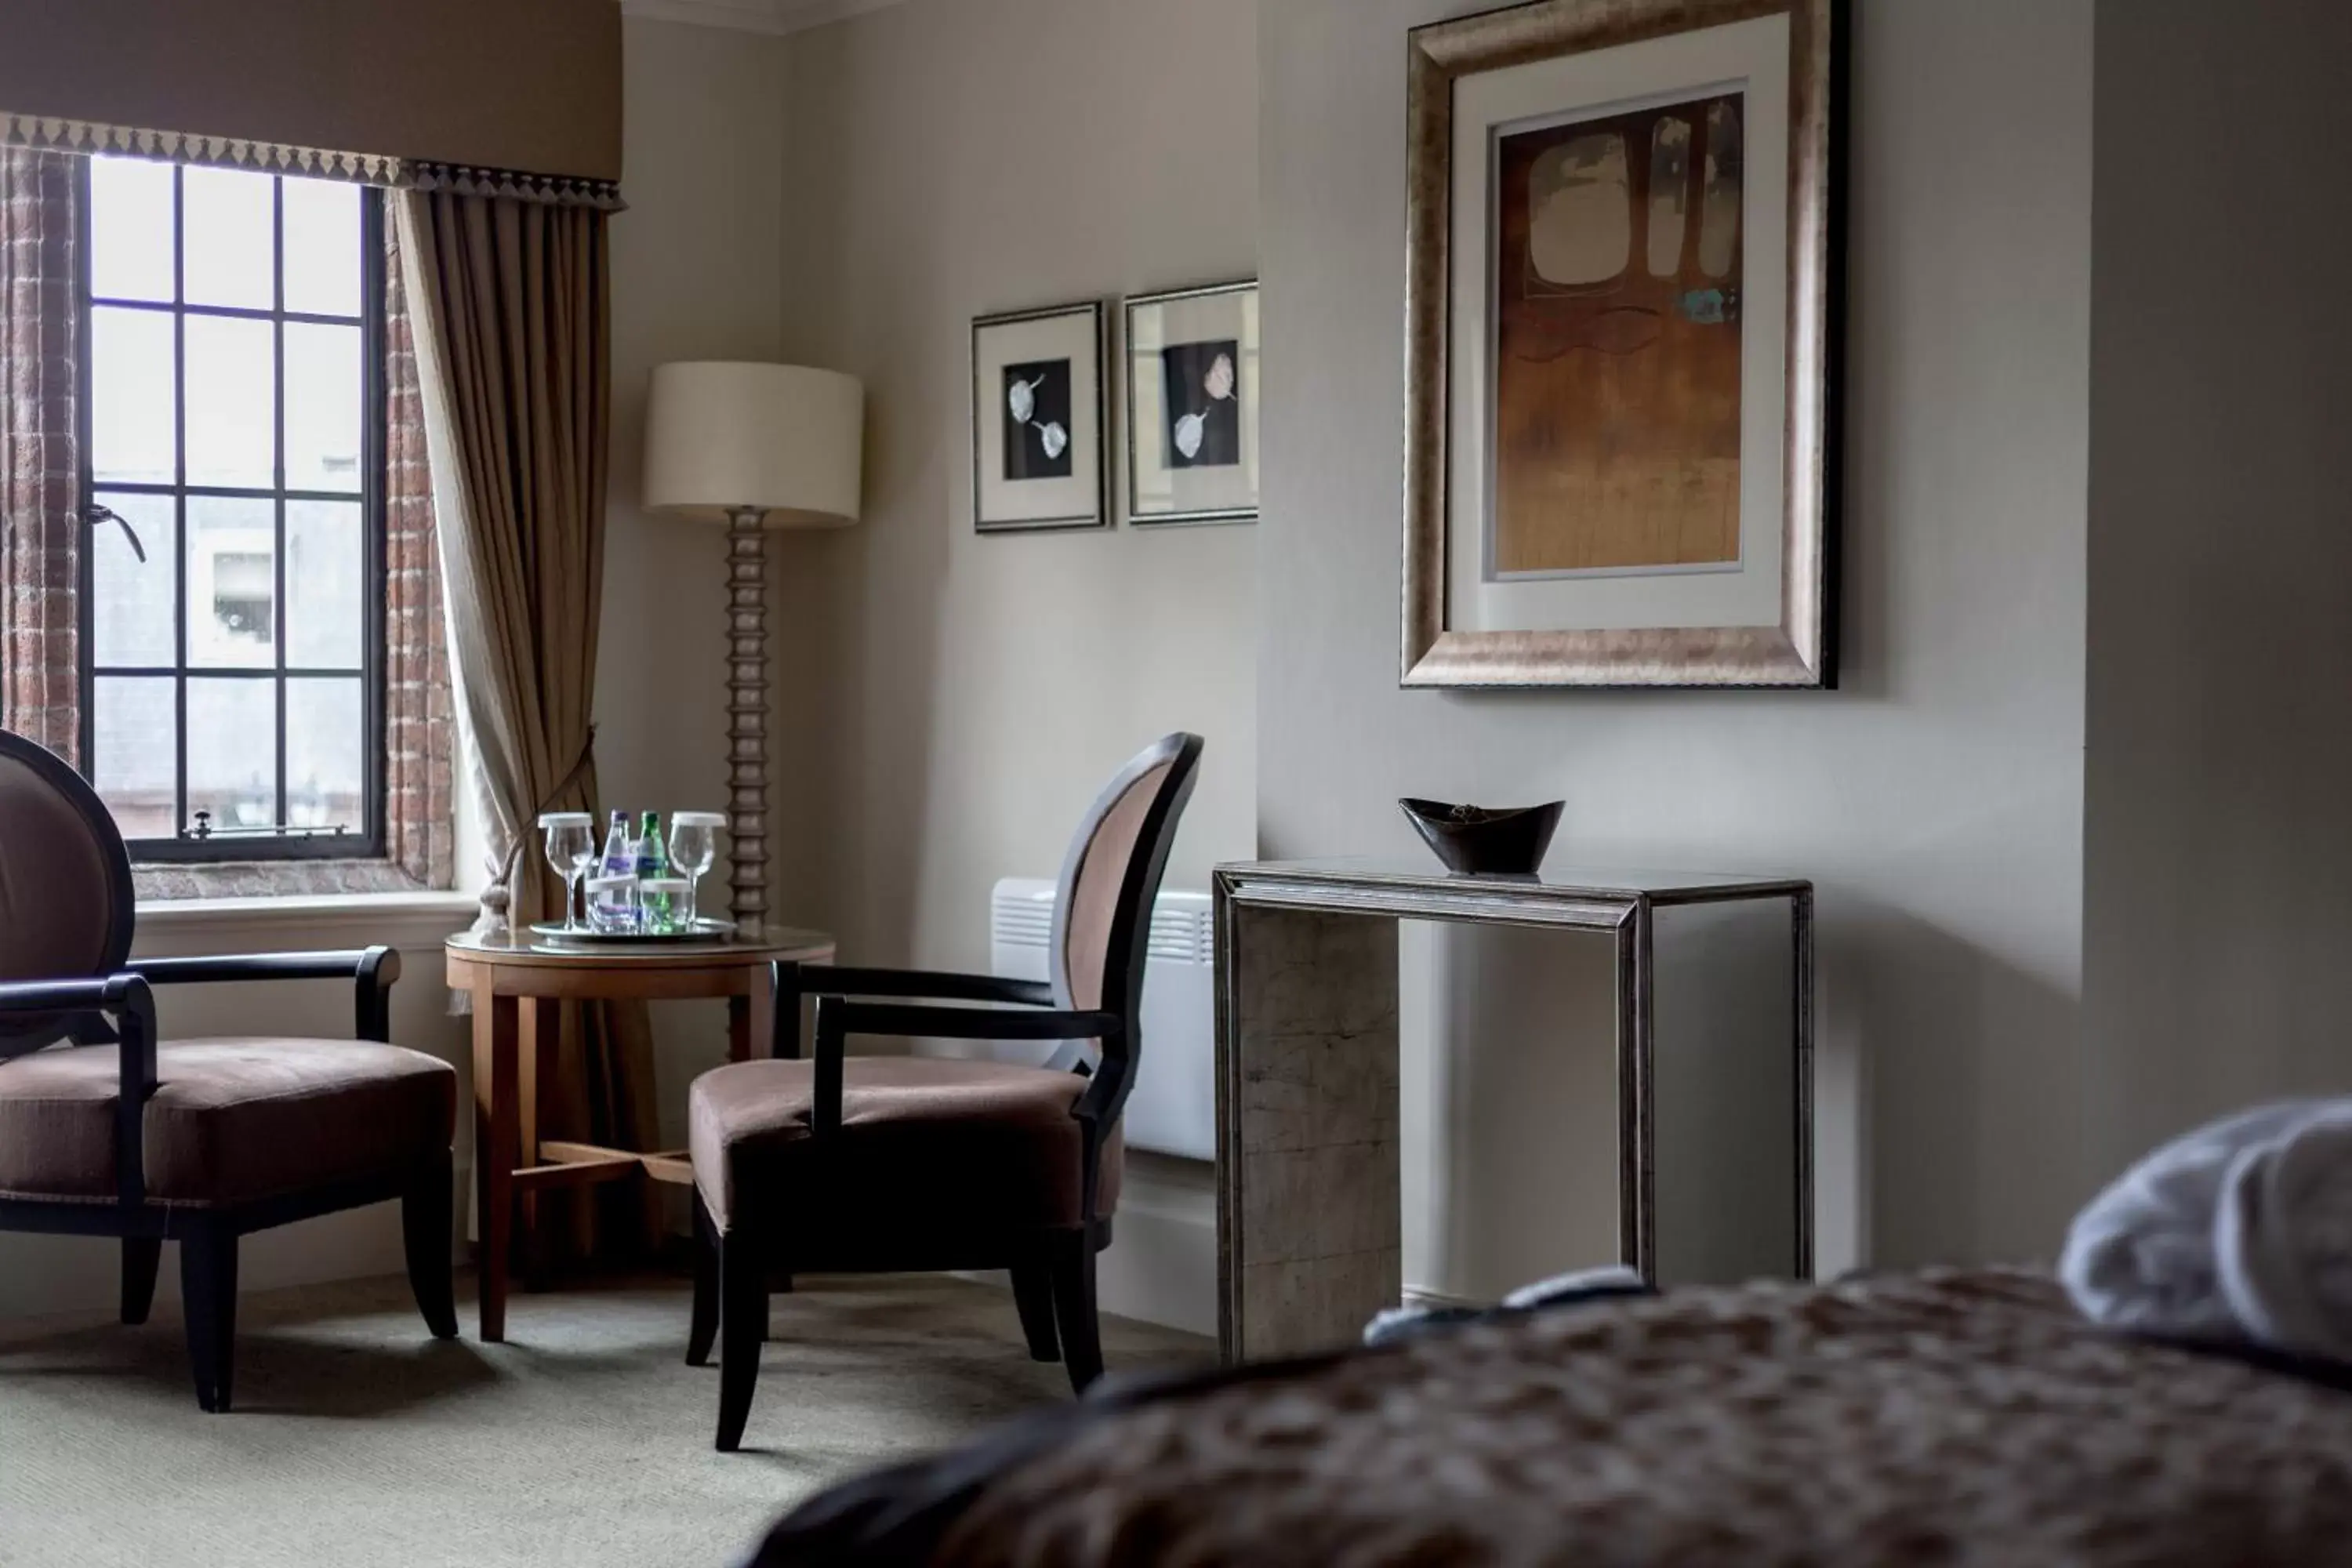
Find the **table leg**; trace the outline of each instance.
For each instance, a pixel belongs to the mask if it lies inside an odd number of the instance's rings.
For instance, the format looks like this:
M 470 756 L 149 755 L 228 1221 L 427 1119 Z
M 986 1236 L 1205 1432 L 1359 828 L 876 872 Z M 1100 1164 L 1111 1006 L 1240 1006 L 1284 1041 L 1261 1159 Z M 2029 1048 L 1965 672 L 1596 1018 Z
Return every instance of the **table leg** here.
M 1813 893 L 1809 889 L 1791 896 L 1794 1087 L 1794 1151 L 1796 1173 L 1796 1278 L 1810 1281 L 1814 1276 L 1813 1069 L 1814 1042 L 1814 965 Z
M 1656 1284 L 1654 1148 L 1655 1144 L 1654 1034 L 1654 913 L 1646 901 L 1638 905 L 1617 929 L 1615 995 L 1619 1126 L 1619 1260 Z
M 1230 904 L 1219 900 L 1218 1094 L 1221 1350 L 1228 1361 L 1322 1351 L 1354 1342 L 1370 1315 L 1398 1301 L 1402 1288 L 1397 931 L 1391 918 Z
M 756 965 L 747 975 L 747 994 L 729 997 L 730 1056 L 731 1063 L 767 1058 L 775 1054 L 775 1018 L 779 1002 L 769 966 Z M 771 1288 L 788 1292 L 793 1287 L 789 1275 L 778 1274 Z M 790 1005 L 800 1005 L 797 994 L 787 999 Z M 791 1055 L 798 1056 L 797 1039 L 792 1042 Z M 689 1190 L 689 1202 L 698 1201 Z
M 802 1054 L 802 1032 L 803 996 L 799 982 L 803 965 L 796 961 L 776 964 L 777 987 L 774 997 L 775 1015 L 780 1032 L 770 1054 L 783 1059 L 798 1059 Z
M 760 965 L 748 972 L 748 994 L 729 997 L 730 1062 L 741 1062 L 770 1056 L 772 1048 L 776 1001 L 767 966 Z
M 480 1262 L 478 1286 L 479 1333 L 485 1342 L 503 1342 L 514 1195 L 513 1182 L 520 1142 L 518 1063 L 518 1000 L 477 990 L 474 995 L 474 1078 L 476 1106 L 476 1176 Z
M 529 1169 L 540 1163 L 540 1131 L 543 1086 L 558 1068 L 560 1044 L 560 1004 L 550 997 L 519 998 L 520 1030 L 517 1055 L 517 1140 L 514 1169 Z M 520 1194 L 518 1226 L 526 1281 L 534 1289 L 543 1284 L 542 1256 L 539 1228 L 539 1200 L 536 1191 L 526 1189 Z

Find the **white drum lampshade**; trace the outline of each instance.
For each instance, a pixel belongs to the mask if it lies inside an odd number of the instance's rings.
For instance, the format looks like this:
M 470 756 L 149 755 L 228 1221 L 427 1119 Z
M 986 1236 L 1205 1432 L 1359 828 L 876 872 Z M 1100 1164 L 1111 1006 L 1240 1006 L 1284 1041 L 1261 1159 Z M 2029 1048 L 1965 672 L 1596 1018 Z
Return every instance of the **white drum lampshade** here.
M 767 688 L 765 527 L 842 527 L 858 521 L 861 500 L 863 386 L 852 376 L 821 369 L 745 362 L 682 362 L 659 365 L 653 373 L 647 417 L 643 500 L 646 509 L 729 522 L 729 845 L 731 911 L 740 939 L 758 940 L 767 921 L 766 847 Z
M 741 509 L 767 512 L 773 526 L 843 526 L 856 521 L 860 510 L 863 391 L 858 379 L 836 372 L 797 366 L 744 362 L 682 362 L 660 365 L 653 372 L 646 432 L 644 502 L 647 509 L 684 512 L 719 521 Z

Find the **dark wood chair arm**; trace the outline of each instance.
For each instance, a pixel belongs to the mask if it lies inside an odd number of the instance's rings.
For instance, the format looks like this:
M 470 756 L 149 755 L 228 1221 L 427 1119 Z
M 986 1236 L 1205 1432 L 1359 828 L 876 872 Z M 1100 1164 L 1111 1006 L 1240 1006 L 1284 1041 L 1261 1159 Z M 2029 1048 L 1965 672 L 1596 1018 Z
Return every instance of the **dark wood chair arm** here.
M 365 949 L 218 956 L 161 958 L 132 961 L 128 969 L 155 984 L 243 983 L 350 978 L 355 984 L 354 1037 L 382 1043 L 389 1040 L 389 994 L 402 970 L 397 951 L 383 945 Z
M 982 974 L 778 963 L 771 967 L 775 996 L 773 1039 L 768 1044 L 771 1056 L 793 1059 L 801 1056 L 800 998 L 809 995 L 855 998 L 898 997 L 939 1001 L 990 1002 L 1039 1007 L 1052 1007 L 1057 999 L 1050 984 Z
M 127 1207 L 143 1202 L 143 1109 L 157 1086 L 156 1012 L 152 986 L 143 975 L 131 971 L 100 979 L 0 983 L 0 1014 L 98 1013 L 111 1018 L 118 1045 L 120 1084 L 117 1104 L 116 1152 L 118 1198 Z
M 850 997 L 899 997 L 941 1000 L 1007 1002 L 1036 1006 L 1052 1006 L 1056 999 L 1050 984 L 983 974 L 811 965 L 799 971 L 798 994 Z
M 838 1129 L 841 1121 L 845 1038 L 852 1035 L 1029 1040 L 1108 1038 L 1123 1034 L 1123 1019 L 1110 1012 L 1070 1010 L 1010 1011 L 988 1007 L 864 1002 L 822 994 L 816 1002 L 815 1050 L 813 1080 L 813 1131 L 822 1137 Z

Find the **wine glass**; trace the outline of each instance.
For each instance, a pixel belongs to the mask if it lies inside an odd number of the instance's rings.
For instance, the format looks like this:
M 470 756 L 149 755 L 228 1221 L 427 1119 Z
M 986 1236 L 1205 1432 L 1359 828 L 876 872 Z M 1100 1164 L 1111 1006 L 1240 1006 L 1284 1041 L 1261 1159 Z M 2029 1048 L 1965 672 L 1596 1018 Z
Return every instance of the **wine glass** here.
M 692 931 L 698 921 L 698 881 L 716 860 L 716 831 L 726 824 L 725 816 L 715 812 L 680 811 L 672 813 L 669 854 L 671 868 L 688 879 L 686 924 Z
M 576 916 L 578 881 L 593 866 L 596 857 L 593 818 L 588 813 L 564 813 L 542 814 L 538 824 L 544 834 L 544 855 L 550 866 L 564 881 L 566 899 L 563 930 L 574 933 L 580 929 Z

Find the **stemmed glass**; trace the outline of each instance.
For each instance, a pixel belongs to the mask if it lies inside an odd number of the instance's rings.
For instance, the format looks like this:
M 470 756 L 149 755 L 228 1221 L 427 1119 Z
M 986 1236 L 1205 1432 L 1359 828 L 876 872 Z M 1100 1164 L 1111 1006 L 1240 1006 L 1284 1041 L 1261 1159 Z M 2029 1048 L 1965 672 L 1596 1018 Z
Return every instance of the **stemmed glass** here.
M 538 824 L 544 833 L 544 855 L 550 866 L 565 882 L 566 902 L 563 928 L 567 933 L 581 930 L 577 918 L 577 884 L 594 864 L 597 850 L 593 836 L 593 818 L 587 813 L 563 813 L 542 814 Z
M 672 816 L 669 857 L 672 868 L 688 879 L 686 925 L 692 931 L 698 921 L 698 882 L 716 859 L 716 832 L 727 820 L 721 813 L 677 810 Z

